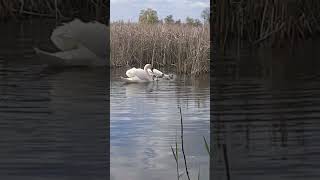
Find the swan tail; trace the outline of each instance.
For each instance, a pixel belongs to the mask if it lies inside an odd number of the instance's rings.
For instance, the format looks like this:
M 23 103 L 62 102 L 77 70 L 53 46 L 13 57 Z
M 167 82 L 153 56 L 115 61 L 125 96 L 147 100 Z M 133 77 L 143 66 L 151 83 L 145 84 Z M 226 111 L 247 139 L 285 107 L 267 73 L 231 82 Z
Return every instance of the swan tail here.
M 98 65 L 105 63 L 102 59 L 98 59 L 97 56 L 90 51 L 86 48 L 82 46 L 79 47 L 79 48 L 66 51 L 62 51 L 54 53 L 47 52 L 39 49 L 38 48 L 34 48 L 35 52 L 40 56 L 42 64 L 43 63 L 49 65 L 73 66 L 77 66 Z
M 134 83 L 134 81 L 130 78 L 125 78 L 121 76 L 120 75 L 121 80 L 126 83 Z

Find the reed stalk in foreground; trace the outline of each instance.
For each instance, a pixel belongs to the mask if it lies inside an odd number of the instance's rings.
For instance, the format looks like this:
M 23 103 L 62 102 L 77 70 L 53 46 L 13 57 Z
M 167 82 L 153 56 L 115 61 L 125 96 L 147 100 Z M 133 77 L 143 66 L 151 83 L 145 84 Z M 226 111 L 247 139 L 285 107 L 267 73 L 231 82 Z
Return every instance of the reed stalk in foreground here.
M 183 120 L 182 116 L 181 107 L 179 107 L 180 116 L 181 134 L 181 151 L 182 151 L 185 168 L 188 180 L 190 180 L 189 173 L 188 169 L 187 162 L 184 149 L 183 132 Z M 176 164 L 177 179 L 179 180 L 180 178 L 183 174 L 179 174 L 179 158 L 178 153 L 179 155 L 178 146 L 178 142 L 176 137 L 175 148 L 175 150 L 171 145 L 171 150 L 175 160 Z M 204 144 L 205 142 L 205 147 L 209 156 L 211 155 L 210 151 L 209 146 L 204 136 L 203 135 Z M 198 175 L 198 180 L 200 179 L 200 168 L 199 166 Z
M 128 23 L 123 23 L 119 22 L 111 24 L 111 60 L 110 66 L 115 67 L 129 66 L 142 67 L 148 63 L 152 64 L 154 68 L 158 68 L 166 66 L 175 66 L 177 73 L 184 73 L 196 75 L 209 72 L 210 36 L 209 27 L 208 25 L 195 27 L 194 26 L 171 24 L 156 24 L 152 25 L 148 24 Z
M 183 139 L 184 141 L 183 134 L 183 121 L 182 116 L 181 107 L 179 107 L 180 115 L 181 131 L 181 141 L 182 151 L 184 159 L 186 173 L 188 178 L 188 180 L 190 180 L 189 172 L 188 169 L 187 162 L 184 149 L 184 145 L 183 141 L 184 143 Z

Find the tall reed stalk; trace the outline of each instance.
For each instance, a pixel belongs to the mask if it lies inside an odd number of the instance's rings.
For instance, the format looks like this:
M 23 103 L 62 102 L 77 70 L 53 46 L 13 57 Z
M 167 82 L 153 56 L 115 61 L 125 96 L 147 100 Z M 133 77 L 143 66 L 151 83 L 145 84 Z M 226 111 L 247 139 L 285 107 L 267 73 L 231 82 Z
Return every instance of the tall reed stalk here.
M 33 15 L 31 16 L 36 16 L 56 18 L 61 18 L 65 17 L 70 18 L 77 16 L 91 17 L 101 21 L 102 18 L 106 19 L 108 14 L 109 14 L 107 6 L 108 6 L 108 0 L 68 0 L 64 1 L 60 0 L 0 0 L 0 20 L 2 19 L 28 16 Z
M 183 128 L 184 130 L 183 124 L 183 120 L 181 108 L 179 105 L 180 121 L 180 125 L 181 135 L 180 133 L 181 141 L 181 150 L 183 157 L 184 162 L 185 170 L 188 180 L 190 180 L 189 172 L 188 167 L 187 161 L 184 148 L 184 133 Z M 177 135 L 176 138 L 175 143 L 175 147 L 174 149 L 171 145 L 170 147 L 176 163 L 176 167 L 177 179 L 179 180 L 180 178 L 183 174 L 180 174 L 179 171 L 179 155 L 178 144 Z M 205 137 L 203 135 L 204 144 L 206 149 L 209 156 L 211 156 L 210 150 L 209 146 Z M 200 168 L 199 166 L 198 175 L 198 180 L 200 180 Z
M 155 68 L 174 65 L 178 73 L 188 73 L 196 75 L 209 72 L 210 35 L 209 26 L 201 26 L 197 27 L 185 25 L 167 24 L 158 24 L 154 25 L 131 23 L 124 23 L 119 22 L 111 24 L 111 66 L 115 67 L 128 66 L 135 66 L 142 67 L 147 63 L 152 63 Z
M 228 42 L 242 40 L 247 41 L 254 45 L 280 46 L 289 44 L 294 45 L 297 41 L 305 39 L 319 32 L 320 28 L 320 1 L 316 0 L 216 0 L 213 5 L 215 8 L 213 12 L 214 15 L 213 20 L 215 21 L 216 29 L 218 34 L 220 47 L 224 48 Z

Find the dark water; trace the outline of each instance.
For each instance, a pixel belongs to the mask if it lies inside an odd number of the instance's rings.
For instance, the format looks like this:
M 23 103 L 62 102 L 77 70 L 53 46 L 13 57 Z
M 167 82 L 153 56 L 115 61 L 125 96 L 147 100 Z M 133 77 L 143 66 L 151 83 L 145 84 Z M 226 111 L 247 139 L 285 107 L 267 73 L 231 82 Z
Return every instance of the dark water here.
M 181 151 L 180 128 L 180 116 L 178 106 L 179 104 L 182 110 L 184 126 L 184 145 L 189 169 L 192 179 L 197 179 L 199 168 L 201 179 L 209 179 L 209 157 L 204 145 L 203 136 L 209 141 L 209 113 L 210 103 L 209 92 L 210 90 L 208 77 L 201 77 L 193 79 L 188 76 L 178 76 L 174 81 L 164 81 L 156 83 L 142 84 L 123 84 L 120 80 L 119 76 L 125 76 L 125 70 L 113 71 L 111 75 L 110 107 L 111 111 L 111 122 L 110 126 L 111 134 L 111 179 L 116 180 L 130 179 L 131 180 L 151 180 L 175 179 L 177 178 L 175 161 L 170 146 L 175 147 L 176 137 L 178 142 L 179 148 Z M 180 150 L 179 155 L 179 170 L 182 174 L 184 170 L 182 155 Z M 182 178 L 186 179 L 185 172 Z
M 212 81 L 212 103 L 211 140 L 215 153 L 211 163 L 212 179 L 226 180 L 225 162 L 221 145 L 226 144 L 232 180 L 264 180 L 319 179 L 320 173 L 320 126 L 319 122 L 320 116 L 320 78 L 318 58 L 320 50 L 314 46 L 320 41 L 307 44 L 294 52 L 293 56 L 288 56 L 288 51 L 280 50 L 281 51 L 257 52 L 258 55 L 242 57 L 241 62 L 236 60 L 216 64 L 218 69 Z
M 10 22 L 0 25 L 0 115 L 0 179 L 58 179 L 105 179 L 108 175 L 108 124 L 107 77 L 106 69 L 98 68 L 48 69 L 36 62 L 42 59 L 38 59 L 31 48 L 36 47 L 50 50 L 54 50 L 49 38 L 55 23 L 44 20 L 34 20 L 21 23 Z

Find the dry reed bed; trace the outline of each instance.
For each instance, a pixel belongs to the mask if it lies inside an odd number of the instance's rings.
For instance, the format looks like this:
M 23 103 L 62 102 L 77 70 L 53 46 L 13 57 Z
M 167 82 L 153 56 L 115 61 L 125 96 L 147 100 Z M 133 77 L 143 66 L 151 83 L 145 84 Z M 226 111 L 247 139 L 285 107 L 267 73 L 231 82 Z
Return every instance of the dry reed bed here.
M 215 9 L 213 13 L 213 18 L 216 23 L 219 39 L 220 47 L 224 47 L 227 42 L 235 39 L 239 41 L 245 40 L 250 42 L 253 44 L 266 44 L 269 46 L 279 46 L 284 43 L 288 44 L 289 41 L 293 45 L 296 41 L 304 39 L 319 32 L 320 18 L 320 0 L 217 0 L 215 4 Z
M 76 14 L 80 14 L 80 13 L 89 15 L 95 17 L 97 10 L 102 8 L 106 9 L 107 5 L 107 0 L 68 0 L 64 1 L 60 0 L 0 0 L 0 19 L 8 18 L 12 17 L 16 17 L 19 15 L 32 15 L 48 17 L 56 17 L 57 14 L 60 17 L 71 17 Z M 108 13 L 103 13 L 106 14 Z
M 111 61 L 110 65 L 113 67 L 130 66 L 142 67 L 147 63 L 152 63 L 153 67 L 157 68 L 172 65 L 176 67 L 176 73 L 186 73 L 196 75 L 209 72 L 210 37 L 209 26 L 204 26 L 196 27 L 184 25 L 170 25 L 166 24 L 148 25 L 133 23 L 111 23 Z

